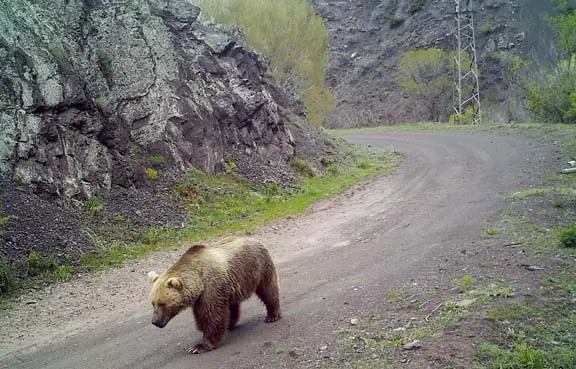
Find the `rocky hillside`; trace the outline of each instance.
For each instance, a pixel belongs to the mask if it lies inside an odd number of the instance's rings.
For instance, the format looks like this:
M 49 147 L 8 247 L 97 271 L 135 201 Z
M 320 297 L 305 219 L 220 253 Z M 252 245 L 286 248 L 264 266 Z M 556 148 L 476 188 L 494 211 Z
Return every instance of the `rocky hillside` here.
M 85 246 L 87 240 L 80 229 L 88 222 L 79 210 L 87 199 L 97 196 L 119 212 L 138 218 L 142 225 L 180 225 L 186 212 L 170 199 L 173 183 L 192 167 L 211 173 L 231 168 L 254 182 L 288 183 L 293 179 L 287 163 L 296 155 L 319 160 L 326 147 L 322 138 L 308 132 L 301 101 L 266 76 L 267 67 L 260 55 L 246 47 L 235 29 L 197 22 L 200 10 L 186 0 L 0 0 L 0 205 L 11 218 L 0 242 L 0 256 L 16 257 L 41 244 L 64 253 Z M 292 124 L 290 119 L 301 121 L 299 125 Z
M 313 0 L 316 9 L 326 20 L 330 31 L 329 76 L 330 85 L 337 91 L 338 108 L 325 125 L 335 127 L 408 122 L 426 119 L 426 115 L 419 106 L 415 106 L 403 92 L 395 79 L 397 70 L 397 60 L 400 54 L 408 50 L 436 47 L 454 51 L 455 11 L 455 0 L 353 0 L 337 1 Z M 481 77 L 480 85 L 483 105 L 489 113 L 489 119 L 503 121 L 526 118 L 519 109 L 518 95 L 505 79 L 506 60 L 512 55 L 545 63 L 556 56 L 549 30 L 540 17 L 552 8 L 551 0 L 473 0 L 475 12 L 476 39 Z

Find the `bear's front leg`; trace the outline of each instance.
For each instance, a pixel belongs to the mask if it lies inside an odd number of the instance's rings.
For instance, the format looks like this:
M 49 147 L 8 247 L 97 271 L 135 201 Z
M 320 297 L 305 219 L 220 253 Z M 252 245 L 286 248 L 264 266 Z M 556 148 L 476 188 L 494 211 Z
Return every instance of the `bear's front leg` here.
M 213 350 L 218 347 L 222 339 L 226 334 L 229 322 L 229 306 L 221 307 L 206 307 L 201 304 L 197 304 L 194 308 L 194 313 L 197 325 L 197 326 L 203 333 L 203 337 L 202 341 L 188 349 L 188 353 L 197 354 Z
M 217 347 L 211 345 L 210 343 L 206 342 L 203 340 L 202 342 L 198 343 L 187 349 L 187 353 L 194 354 L 198 354 L 210 351 Z

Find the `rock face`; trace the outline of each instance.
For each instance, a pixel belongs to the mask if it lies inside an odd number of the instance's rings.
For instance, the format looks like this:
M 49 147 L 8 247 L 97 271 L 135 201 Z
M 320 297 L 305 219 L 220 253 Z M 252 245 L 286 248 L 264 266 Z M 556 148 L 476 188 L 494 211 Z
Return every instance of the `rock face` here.
M 238 33 L 233 28 L 198 23 L 199 9 L 186 0 L 26 0 L 20 1 L 0 0 L 0 177 L 33 187 L 37 193 L 60 199 L 86 199 L 96 191 L 113 187 L 136 188 L 149 185 L 155 176 L 149 169 L 153 166 L 161 178 L 178 175 L 193 166 L 207 172 L 223 170 L 227 160 L 236 160 L 240 173 L 255 162 L 281 165 L 294 155 L 296 145 L 286 115 L 303 115 L 302 103 L 291 94 L 282 90 L 266 77 L 266 66 L 261 57 L 244 46 Z M 264 175 L 254 175 L 254 180 L 265 180 Z
M 314 0 L 314 6 L 327 23 L 330 35 L 329 65 L 328 72 L 329 83 L 337 92 L 338 107 L 325 125 L 332 127 L 384 124 L 419 121 L 428 119 L 426 112 L 405 95 L 396 79 L 398 58 L 404 51 L 435 47 L 454 51 L 455 9 L 455 0 L 348 0 L 344 1 Z M 553 8 L 551 0 L 473 0 L 477 52 L 481 77 L 480 83 L 483 105 L 490 114 L 490 119 L 502 121 L 528 118 L 512 114 L 520 110 L 519 93 L 506 79 L 505 74 L 508 61 L 514 55 L 527 59 L 545 63 L 555 56 L 549 27 L 542 21 L 541 15 Z
M 323 134 L 307 122 L 301 99 L 282 89 L 269 77 L 264 59 L 245 45 L 237 29 L 198 21 L 200 9 L 187 0 L 0 0 L 0 217 L 9 216 L 9 221 L 0 228 L 0 257 L 18 261 L 26 258 L 32 250 L 45 255 L 56 255 L 62 263 L 77 265 L 83 253 L 99 249 L 103 241 L 140 242 L 146 230 L 160 228 L 179 231 L 187 221 L 189 214 L 184 200 L 175 195 L 175 185 L 191 167 L 210 173 L 231 169 L 256 185 L 270 181 L 289 185 L 294 179 L 289 162 L 295 155 L 319 164 L 324 155 L 336 153 Z M 96 216 L 88 215 L 87 208 L 92 201 L 100 202 L 106 210 Z

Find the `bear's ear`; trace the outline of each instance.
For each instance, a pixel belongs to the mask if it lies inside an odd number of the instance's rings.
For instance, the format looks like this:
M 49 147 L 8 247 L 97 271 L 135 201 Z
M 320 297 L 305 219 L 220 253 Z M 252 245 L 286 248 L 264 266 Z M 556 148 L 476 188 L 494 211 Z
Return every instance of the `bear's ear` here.
M 183 285 L 182 281 L 180 278 L 174 277 L 172 277 L 167 280 L 167 286 L 178 290 L 182 289 Z
M 152 282 L 154 282 L 159 278 L 159 274 L 154 271 L 150 271 L 148 274 L 148 280 Z

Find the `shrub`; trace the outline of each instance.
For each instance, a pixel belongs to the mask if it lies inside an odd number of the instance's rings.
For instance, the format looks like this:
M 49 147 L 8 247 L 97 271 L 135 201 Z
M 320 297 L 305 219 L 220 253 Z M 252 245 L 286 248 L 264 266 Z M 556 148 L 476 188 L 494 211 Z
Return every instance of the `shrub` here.
M 11 293 L 15 289 L 17 276 L 17 272 L 15 266 L 5 257 L 0 257 L 0 295 L 7 295 Z
M 449 119 L 449 123 L 456 124 L 472 124 L 473 122 L 474 115 L 475 111 L 474 110 L 475 106 L 471 105 L 466 108 L 465 109 L 459 117 L 458 114 L 454 113 L 450 115 Z
M 102 109 L 103 108 L 104 108 L 106 101 L 104 97 L 99 97 L 95 99 L 95 102 L 98 107 Z
M 6 216 L 2 216 L 3 210 L 2 204 L 0 202 L 0 236 L 2 236 L 4 234 L 5 230 L 4 226 L 11 218 L 12 217 L 8 215 Z
M 34 277 L 42 275 L 46 273 L 51 272 L 57 269 L 58 265 L 58 259 L 54 256 L 43 256 L 37 252 L 33 251 L 29 253 L 27 261 L 27 270 L 26 274 L 30 277 Z
M 461 278 L 453 280 L 452 283 L 456 286 L 463 292 L 470 290 L 472 284 L 476 282 L 476 278 L 470 275 L 466 275 Z
M 261 192 L 267 196 L 273 197 L 282 195 L 284 192 L 284 188 L 283 190 L 282 186 L 275 182 L 271 182 L 264 184 L 260 189 Z
M 111 56 L 105 52 L 100 49 L 97 53 L 97 57 L 100 71 L 109 85 L 111 85 L 113 76 L 113 71 L 112 64 L 113 60 Z
M 340 175 L 340 171 L 341 173 L 339 166 L 335 164 L 329 164 L 326 168 L 326 172 L 331 176 L 335 176 L 333 177 Z
M 360 169 L 364 169 L 364 170 L 369 168 L 370 167 L 370 163 L 369 162 L 364 160 L 361 160 L 357 162 L 356 166 Z
M 153 180 L 157 180 L 159 176 L 158 171 L 152 168 L 147 168 L 146 171 L 147 175 Z
M 163 155 L 157 154 L 158 155 L 153 155 L 149 157 L 149 159 L 151 163 L 159 166 L 163 166 L 165 163 L 165 159 Z
M 90 215 L 95 216 L 99 214 L 103 209 L 103 205 L 101 200 L 99 198 L 95 197 L 90 197 L 86 202 L 85 207 L 87 211 Z
M 554 199 L 551 201 L 551 205 L 556 208 L 562 209 L 567 208 L 569 203 L 568 202 L 566 199 Z
M 537 118 L 543 122 L 556 123 L 576 123 L 576 82 L 576 55 L 571 62 L 563 61 L 559 63 L 551 70 L 542 74 L 539 78 L 534 78 L 528 87 L 528 108 Z
M 4 216 L 0 217 L 0 236 L 4 234 L 5 231 L 4 226 L 11 218 L 10 216 Z
M 335 106 L 336 102 L 334 93 L 322 83 L 322 84 L 312 86 L 302 92 L 307 104 L 309 121 L 320 126 L 324 119 Z
M 548 21 L 556 33 L 558 45 L 563 54 L 563 58 L 556 66 L 545 72 L 538 78 L 534 79 L 528 88 L 528 108 L 540 121 L 554 123 L 576 123 L 576 12 L 568 1 L 555 1 L 557 15 L 548 17 Z
M 270 58 L 271 74 L 285 87 L 296 90 L 305 98 L 310 121 L 315 124 L 321 124 L 327 114 L 333 107 L 334 94 L 325 84 L 325 76 L 328 59 L 328 48 L 329 42 L 328 31 L 324 21 L 306 0 L 277 1 L 273 0 L 193 0 L 196 4 L 202 8 L 205 15 L 220 23 L 240 25 L 249 44 Z
M 410 14 L 414 14 L 419 11 L 422 10 L 425 4 L 425 0 L 413 0 L 408 9 L 408 11 Z
M 563 229 L 560 230 L 560 243 L 563 247 L 570 248 L 576 248 L 576 225 L 573 225 L 573 226 Z
M 436 48 L 415 50 L 409 51 L 402 53 L 398 61 L 399 72 L 397 77 L 398 81 L 404 90 L 411 95 L 416 105 L 422 105 L 428 114 L 427 119 L 431 121 L 439 121 L 447 118 L 450 110 L 453 90 L 453 85 L 451 77 L 454 64 L 454 54 L 448 51 Z M 463 67 L 465 71 L 466 66 Z
M 148 229 L 144 232 L 142 236 L 143 238 L 143 242 L 148 245 L 156 245 L 161 241 L 163 237 L 164 229 L 161 227 L 154 227 Z
M 405 20 L 397 16 L 394 15 L 390 17 L 389 25 L 390 23 L 390 28 L 396 28 L 403 24 L 404 21 Z
M 225 159 L 226 167 L 226 172 L 228 173 L 232 173 L 237 167 L 237 165 L 233 156 L 231 155 L 227 155 Z
M 56 280 L 64 281 L 69 280 L 71 276 L 73 271 L 73 267 L 69 265 L 58 265 L 56 269 L 56 270 L 51 273 L 47 274 L 47 277 L 51 279 Z
M 479 30 L 480 30 L 481 33 L 488 34 L 492 32 L 493 30 L 493 25 L 489 23 L 486 23 L 482 25 Z
M 291 166 L 295 169 L 297 173 L 310 177 L 314 177 L 315 175 L 312 165 L 308 162 L 299 158 L 294 158 L 291 163 Z
M 64 49 L 61 45 L 53 43 L 53 44 L 48 45 L 48 50 L 53 57 L 58 61 L 59 61 L 65 58 L 65 53 Z

